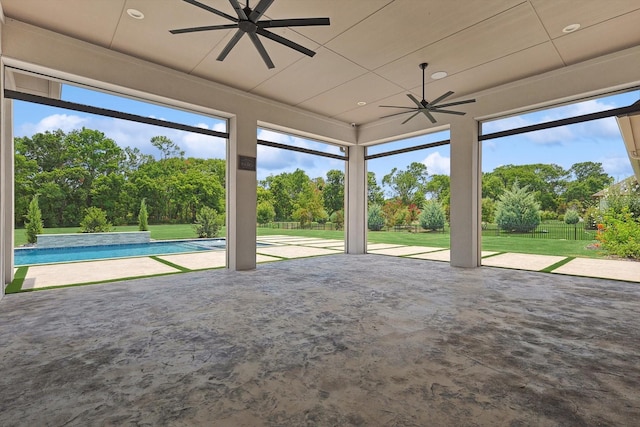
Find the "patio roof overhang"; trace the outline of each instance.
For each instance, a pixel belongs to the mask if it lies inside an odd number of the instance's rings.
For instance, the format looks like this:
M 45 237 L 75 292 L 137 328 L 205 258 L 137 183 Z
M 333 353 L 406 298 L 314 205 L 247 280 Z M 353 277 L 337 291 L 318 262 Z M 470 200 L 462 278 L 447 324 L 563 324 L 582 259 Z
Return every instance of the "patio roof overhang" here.
M 640 113 L 636 113 L 617 117 L 617 122 L 624 141 L 628 156 L 630 161 L 637 181 L 640 182 Z M 636 105 L 640 104 L 639 100 Z

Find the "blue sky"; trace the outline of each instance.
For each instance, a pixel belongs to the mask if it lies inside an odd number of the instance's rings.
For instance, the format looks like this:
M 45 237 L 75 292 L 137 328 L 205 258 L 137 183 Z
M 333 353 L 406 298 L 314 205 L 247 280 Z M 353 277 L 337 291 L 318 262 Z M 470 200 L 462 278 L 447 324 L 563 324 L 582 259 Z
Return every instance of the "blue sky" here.
M 499 166 L 508 164 L 555 163 L 567 169 L 574 163 L 588 161 L 600 162 L 608 174 L 619 180 L 633 174 L 615 119 L 611 118 L 484 142 L 482 149 L 482 171 L 487 172 Z M 30 136 L 38 132 L 60 129 L 66 132 L 83 127 L 100 130 L 121 146 L 136 147 L 148 154 L 160 155 L 150 143 L 151 136 L 166 135 L 185 151 L 187 156 L 218 158 L 225 158 L 225 142 L 218 138 L 102 117 L 23 102 L 15 100 L 14 105 L 14 136 Z M 64 85 L 62 98 L 66 100 L 225 132 L 225 122 L 210 117 Z M 483 133 L 491 132 L 629 105 L 640 99 L 640 90 L 627 93 L 503 119 L 483 124 Z M 310 177 L 326 176 L 328 169 L 344 169 L 344 161 L 258 146 L 258 179 L 264 179 L 267 175 L 293 171 L 297 168 L 304 169 Z M 394 167 L 404 169 L 412 161 L 425 162 L 430 174 L 449 174 L 450 149 L 447 145 L 385 158 L 368 161 L 369 170 L 375 171 L 378 181 Z M 339 154 L 339 148 L 266 130 L 260 130 L 257 138 Z M 450 138 L 446 131 L 370 148 L 369 153 L 386 151 Z

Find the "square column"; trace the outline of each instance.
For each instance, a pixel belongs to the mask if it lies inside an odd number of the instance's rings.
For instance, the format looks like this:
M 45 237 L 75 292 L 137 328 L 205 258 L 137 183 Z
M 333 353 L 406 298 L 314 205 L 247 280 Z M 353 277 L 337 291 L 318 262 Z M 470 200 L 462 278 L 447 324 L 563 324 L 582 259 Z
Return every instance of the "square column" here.
M 451 145 L 451 200 L 450 211 L 451 233 L 450 237 L 451 245 L 451 265 L 459 267 L 477 267 L 481 265 L 480 237 L 481 193 L 480 160 L 480 146 L 478 141 L 479 123 L 472 118 L 465 117 L 458 121 L 452 123 L 450 131 Z
M 0 81 L 0 274 L 2 278 L 2 284 L 0 292 L 0 300 L 4 294 L 4 285 L 8 284 L 14 279 L 14 253 L 13 249 L 14 241 L 14 152 L 13 129 L 13 102 L 4 98 L 4 77 Z M 0 63 L 0 76 L 5 76 L 4 64 Z
M 227 145 L 227 184 L 226 193 L 227 207 L 226 230 L 226 246 L 227 268 L 236 271 L 256 269 L 256 238 L 257 210 L 257 178 L 255 163 L 257 152 L 257 120 L 249 115 L 239 115 L 229 119 L 229 128 L 230 138 Z M 250 163 L 253 159 L 253 171 Z
M 367 174 L 365 156 L 365 147 L 361 146 L 352 146 L 348 148 L 349 157 L 346 174 L 345 185 L 346 241 L 345 243 L 346 253 L 353 254 L 366 254 L 367 225 Z

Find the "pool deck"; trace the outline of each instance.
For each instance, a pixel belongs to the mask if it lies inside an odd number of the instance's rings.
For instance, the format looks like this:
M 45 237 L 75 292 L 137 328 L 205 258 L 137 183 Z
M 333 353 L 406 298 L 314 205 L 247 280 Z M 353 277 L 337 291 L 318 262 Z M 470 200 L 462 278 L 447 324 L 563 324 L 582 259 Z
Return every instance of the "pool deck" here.
M 226 255 L 223 250 L 147 257 L 141 257 L 43 265 L 28 267 L 21 289 L 26 290 L 91 283 L 107 282 L 132 278 L 179 273 L 182 272 L 225 267 Z M 636 282 L 640 282 L 640 262 L 617 260 L 582 258 L 567 259 L 568 257 L 513 253 L 501 253 L 482 251 L 482 266 L 538 271 L 547 271 L 551 273 Z M 258 247 L 256 260 L 258 264 L 291 259 L 335 254 L 344 252 L 344 242 L 339 240 L 274 235 L 276 236 L 259 236 L 258 243 L 268 243 L 269 246 Z M 447 248 L 370 243 L 368 247 L 368 253 L 390 256 L 400 256 L 418 259 L 448 262 L 450 258 L 450 252 Z

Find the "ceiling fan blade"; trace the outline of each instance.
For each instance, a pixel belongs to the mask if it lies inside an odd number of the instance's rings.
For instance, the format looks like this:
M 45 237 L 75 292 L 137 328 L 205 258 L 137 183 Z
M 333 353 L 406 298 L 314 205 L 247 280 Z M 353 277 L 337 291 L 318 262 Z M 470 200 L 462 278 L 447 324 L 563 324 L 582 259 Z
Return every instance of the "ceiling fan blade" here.
M 436 119 L 434 117 L 428 110 L 424 109 L 422 110 L 421 110 L 426 117 L 431 121 L 431 123 L 435 124 L 436 123 Z
M 258 4 L 254 7 L 249 17 L 250 20 L 255 23 L 260 19 L 269 7 L 270 7 L 274 0 L 260 0 Z
M 418 111 L 416 112 L 408 118 L 401 123 L 401 124 L 405 124 L 406 123 L 420 113 L 420 111 Z
M 238 28 L 238 24 L 224 24 L 226 25 L 221 25 L 207 26 L 197 27 L 185 28 L 181 29 L 169 30 L 170 33 L 175 34 L 179 34 L 196 32 L 223 29 Z
M 456 111 L 450 110 L 446 110 L 438 108 L 432 108 L 430 111 L 438 113 L 442 113 L 460 115 L 464 115 L 467 113 L 463 112 Z
M 182 0 L 185 2 L 220 16 L 230 20 L 234 22 L 238 22 L 238 18 L 232 16 L 211 7 L 199 2 L 196 0 Z
M 260 54 L 263 60 L 269 69 L 275 68 L 275 66 L 268 54 L 266 50 L 256 34 L 254 33 L 248 33 L 249 37 Z
M 256 33 L 270 39 L 293 49 L 308 56 L 312 57 L 317 53 L 309 49 L 285 38 L 261 28 L 256 29 Z
M 223 61 L 236 44 L 237 44 L 241 37 L 246 33 L 239 29 L 238 29 L 234 35 L 222 51 L 217 58 L 218 61 Z
M 407 94 L 407 98 L 408 96 L 418 107 L 419 108 L 424 108 L 424 107 L 418 99 L 412 94 Z
M 432 105 L 436 104 L 441 101 L 454 94 L 454 92 L 453 91 L 449 91 L 439 97 L 428 103 Z
M 378 107 L 393 108 L 400 108 L 413 110 L 417 109 L 415 107 L 397 106 L 385 105 L 381 105 Z
M 244 10 L 239 3 L 238 0 L 229 0 L 230 3 L 234 9 L 237 15 L 240 20 L 247 20 L 248 18 Z
M 469 99 L 467 100 L 466 100 L 454 102 L 443 104 L 437 105 L 433 105 L 434 108 L 439 108 L 452 106 L 465 104 L 477 102 L 476 101 L 475 99 Z
M 414 109 L 408 111 L 398 112 L 400 113 L 395 113 L 379 117 L 382 118 L 386 118 L 391 117 L 408 113 L 414 112 L 418 112 L 418 110 L 414 108 Z
M 285 19 L 269 20 L 261 21 L 257 23 L 258 27 L 263 28 L 290 27 L 301 26 L 317 26 L 330 25 L 330 18 L 301 18 L 299 19 Z

